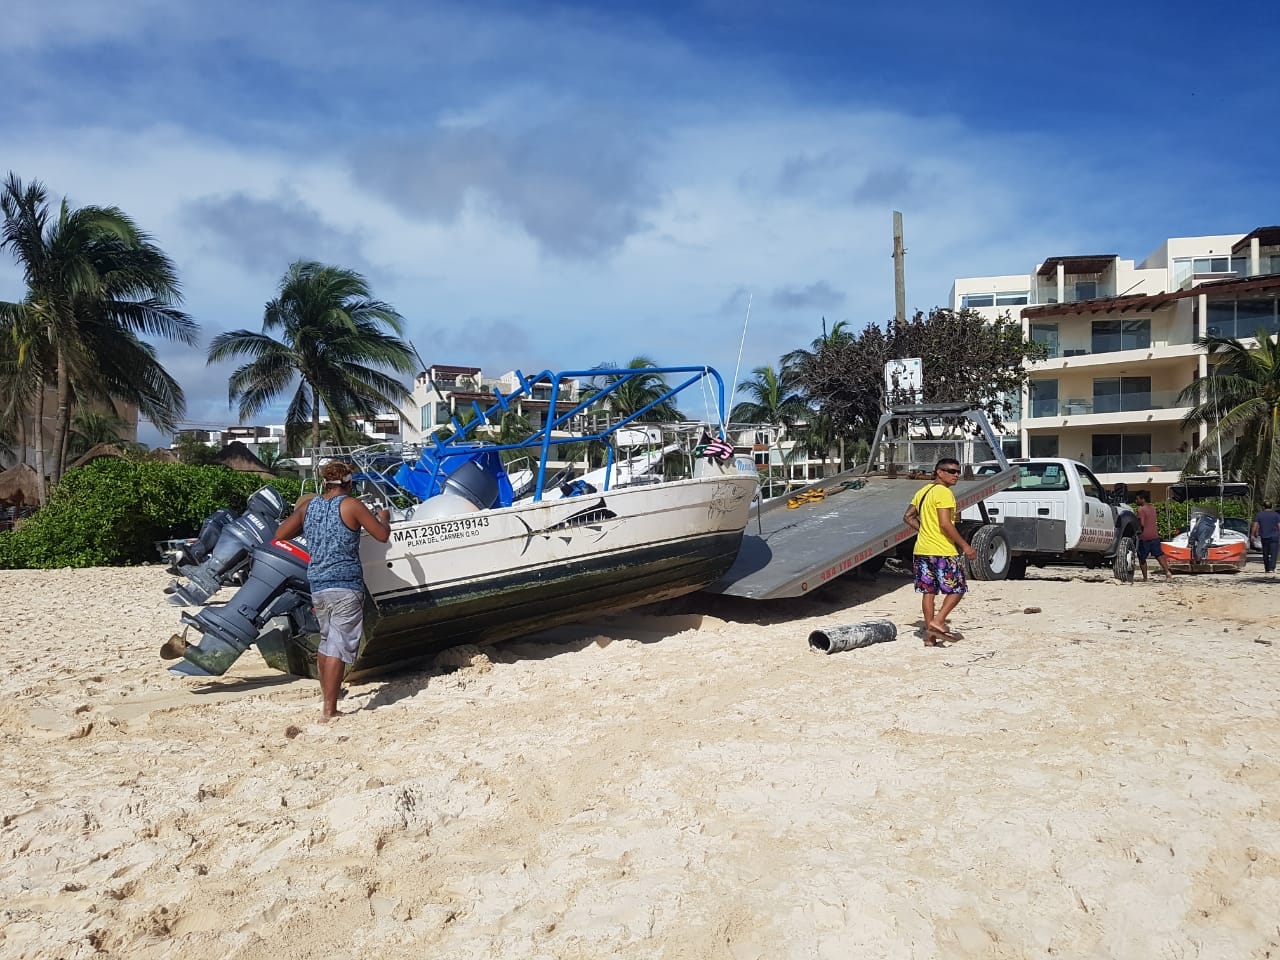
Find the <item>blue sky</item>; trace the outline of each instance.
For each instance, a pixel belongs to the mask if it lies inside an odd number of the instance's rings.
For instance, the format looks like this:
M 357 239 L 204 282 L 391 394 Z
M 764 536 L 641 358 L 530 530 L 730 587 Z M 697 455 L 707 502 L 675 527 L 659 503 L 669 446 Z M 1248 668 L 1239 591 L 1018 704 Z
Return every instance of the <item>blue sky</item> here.
M 892 316 L 891 211 L 904 213 L 909 310 L 943 304 L 954 277 L 1025 271 L 1048 255 L 1108 252 L 1141 259 L 1167 237 L 1240 232 L 1280 221 L 1274 161 L 1280 88 L 1273 42 L 1280 19 L 1274 4 L 1237 4 L 1228 13 L 1197 4 L 866 4 L 716 0 L 689 3 L 309 2 L 185 4 L 164 0 L 52 0 L 7 11 L 0 41 L 0 170 L 42 180 L 56 197 L 123 207 L 178 263 L 188 308 L 208 338 L 225 329 L 260 327 L 263 306 L 292 259 L 315 259 L 358 269 L 406 317 L 408 334 L 427 363 L 479 364 L 489 372 L 584 367 L 646 354 L 665 364 L 713 363 L 731 381 L 750 301 L 740 377 L 819 335 L 821 321 L 883 322 Z M 201 351 L 160 344 L 164 362 L 185 384 L 192 423 L 233 423 L 224 388 L 230 367 L 207 367 Z M 20 278 L 9 259 L 0 259 L 0 300 L 21 297 Z

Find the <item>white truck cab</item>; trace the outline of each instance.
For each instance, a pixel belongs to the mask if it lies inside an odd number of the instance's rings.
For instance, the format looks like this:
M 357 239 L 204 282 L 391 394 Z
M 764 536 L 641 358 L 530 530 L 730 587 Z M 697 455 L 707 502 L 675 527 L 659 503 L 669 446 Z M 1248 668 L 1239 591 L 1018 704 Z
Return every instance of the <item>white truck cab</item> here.
M 1029 563 L 1041 566 L 1047 562 L 1082 562 L 1093 568 L 1111 559 L 1116 577 L 1131 581 L 1139 527 L 1135 513 L 1125 503 L 1114 504 L 1090 469 L 1078 461 L 1054 458 L 1016 458 L 1008 462 L 1020 470 L 1016 483 L 985 500 L 990 520 L 1004 526 L 1012 555 L 1008 577 L 1022 579 Z M 976 464 L 975 475 L 993 474 L 1002 469 L 996 462 Z M 977 519 L 977 508 L 970 508 L 961 517 Z

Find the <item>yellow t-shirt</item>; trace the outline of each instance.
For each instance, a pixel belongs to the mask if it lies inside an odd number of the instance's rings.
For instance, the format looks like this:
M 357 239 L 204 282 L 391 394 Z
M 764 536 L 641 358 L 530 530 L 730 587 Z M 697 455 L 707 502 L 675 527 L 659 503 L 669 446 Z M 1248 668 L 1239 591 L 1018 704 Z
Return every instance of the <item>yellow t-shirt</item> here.
M 919 510 L 920 526 L 913 553 L 920 556 L 958 556 L 958 549 L 942 530 L 939 522 L 938 513 L 939 509 L 951 509 L 953 522 L 956 518 L 956 501 L 951 489 L 942 484 L 935 483 L 919 490 L 912 500 L 912 504 Z

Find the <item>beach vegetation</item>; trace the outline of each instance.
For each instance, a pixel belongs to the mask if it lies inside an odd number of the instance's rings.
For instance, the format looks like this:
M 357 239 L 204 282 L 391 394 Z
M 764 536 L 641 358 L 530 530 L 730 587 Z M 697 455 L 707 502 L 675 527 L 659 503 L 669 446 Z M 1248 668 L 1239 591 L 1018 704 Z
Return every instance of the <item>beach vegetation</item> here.
M 810 419 L 821 423 L 819 411 L 811 410 L 802 390 L 797 367 L 784 363 L 778 368 L 765 364 L 753 369 L 751 378 L 738 383 L 734 391 L 743 395 L 744 399 L 734 404 L 730 412 L 730 422 L 766 425 L 777 457 L 776 461 L 770 456 L 771 465 L 766 485 L 766 496 L 773 495 L 775 471 L 781 471 L 782 488 L 790 489 L 789 471 L 783 466 L 787 459 L 781 446 L 784 435 L 795 429 L 797 424 Z M 807 448 L 802 446 L 793 451 L 795 456 L 801 456 Z
M 1205 431 L 1198 448 L 1189 454 L 1184 473 L 1199 473 L 1206 455 L 1221 446 L 1224 450 L 1220 467 L 1225 476 L 1238 477 L 1252 487 L 1255 501 L 1280 499 L 1280 343 L 1262 327 L 1255 334 L 1256 345 L 1247 344 L 1238 339 L 1211 335 L 1195 340 L 1208 354 L 1208 375 L 1196 377 L 1179 395 L 1178 403 L 1194 405 L 1182 421 L 1183 428 L 1199 427 Z
M 1028 377 L 1028 363 L 1047 357 L 1046 348 L 1025 338 L 1020 323 L 1007 314 L 991 322 L 973 310 L 955 310 L 939 307 L 926 314 L 920 311 L 903 324 L 870 325 L 855 336 L 839 327 L 813 343 L 812 349 L 791 352 L 786 358 L 810 403 L 831 419 L 836 436 L 870 438 L 886 405 L 906 398 L 887 396 L 883 371 L 888 360 L 921 357 L 923 372 L 923 402 L 962 402 L 985 412 L 997 431 L 1003 430 L 1004 420 L 1015 412 L 1015 401 Z
M 234 359 L 246 360 L 229 376 L 228 401 L 237 405 L 240 422 L 248 422 L 279 398 L 292 392 L 285 415 L 285 447 L 298 454 L 308 430 L 312 448 L 320 447 L 322 410 L 328 415 L 335 443 L 356 444 L 359 438 L 351 421 L 356 417 L 372 418 L 386 409 L 397 409 L 410 393 L 393 374 L 410 373 L 415 366 L 411 347 L 400 338 L 404 318 L 389 304 L 373 298 L 367 280 L 354 270 L 308 261 L 293 262 L 281 280 L 276 296 L 266 306 L 260 332 L 243 329 L 221 333 L 211 341 L 207 360 L 211 363 Z
M 38 477 L 58 483 L 68 463 L 74 414 L 97 408 L 119 413 L 122 404 L 132 405 L 161 429 L 173 429 L 186 409 L 181 385 L 161 366 L 154 348 L 140 337 L 160 337 L 192 346 L 198 341 L 198 325 L 177 307 L 182 299 L 174 265 L 159 247 L 120 208 L 96 206 L 71 207 L 65 198 L 55 205 L 40 181 L 25 183 L 11 172 L 0 189 L 0 249 L 14 256 L 28 289 L 22 301 L 0 302 L 0 373 L 9 389 L 4 407 L 5 420 L 14 425 L 41 424 L 49 415 L 44 394 L 51 389 L 53 433 L 49 464 L 44 463 L 45 444 L 39 430 L 22 440 L 24 463 L 30 446 Z
M 155 542 L 196 536 L 205 518 L 221 507 L 242 511 L 249 496 L 263 485 L 261 476 L 233 471 L 224 467 L 166 463 L 143 459 L 104 457 L 68 471 L 51 493 L 48 503 L 16 530 L 0 533 L 0 568 L 52 568 L 149 563 L 159 560 Z M 280 478 L 269 481 L 290 502 L 296 501 L 301 487 L 296 479 Z
M 1226 498 L 1222 500 L 1198 500 L 1182 502 L 1170 500 L 1153 503 L 1157 516 L 1158 529 L 1162 539 L 1171 538 L 1188 527 L 1190 515 L 1195 512 L 1206 510 L 1215 516 L 1223 518 L 1242 518 L 1251 521 L 1254 515 L 1248 503 L 1236 498 Z

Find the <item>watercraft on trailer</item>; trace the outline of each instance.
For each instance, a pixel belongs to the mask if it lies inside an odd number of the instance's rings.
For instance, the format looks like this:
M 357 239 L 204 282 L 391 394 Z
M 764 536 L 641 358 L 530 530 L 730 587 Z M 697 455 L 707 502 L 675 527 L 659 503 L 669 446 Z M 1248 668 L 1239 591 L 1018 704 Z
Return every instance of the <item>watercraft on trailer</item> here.
M 723 575 L 736 558 L 758 483 L 753 463 L 744 470 L 729 451 L 693 457 L 689 478 L 652 483 L 652 463 L 618 474 L 613 436 L 683 391 L 695 386 L 714 400 L 717 432 L 725 421 L 723 380 L 709 366 L 544 372 L 530 378 L 518 373 L 519 387 L 510 394 L 494 393 L 495 402 L 466 425 L 454 418 L 452 435 L 429 446 L 415 463 L 405 463 L 393 474 L 398 489 L 416 497 L 414 506 L 393 510 L 391 539 L 385 544 L 362 536 L 360 549 L 366 587 L 364 636 L 349 675 L 367 675 L 412 664 L 452 645 L 493 642 L 610 611 L 694 592 Z M 269 666 L 291 674 L 314 677 L 317 631 L 306 579 L 306 542 L 275 540 L 254 549 L 246 581 L 226 604 L 183 613 L 182 621 L 201 635 L 197 644 L 175 636 L 161 653 L 182 658 L 170 669 L 185 675 L 220 675 L 250 646 L 256 645 Z M 492 444 L 474 439 L 482 426 L 497 423 L 515 399 L 534 394 L 551 398 L 545 424 L 520 443 Z M 547 465 L 558 443 L 608 443 L 605 468 L 594 481 L 552 486 Z M 651 382 L 655 373 L 676 383 L 647 406 L 598 430 L 588 429 L 587 412 L 606 406 L 613 395 L 639 376 Z M 501 455 L 517 449 L 536 457 L 531 495 L 517 500 Z M 606 385 L 584 399 L 575 398 L 569 384 L 599 376 Z
M 1249 540 L 1247 536 L 1224 526 L 1221 521 L 1206 513 L 1191 515 L 1188 530 L 1164 542 L 1162 547 L 1172 569 L 1178 572 L 1200 573 L 1209 572 L 1238 572 L 1246 568 Z

